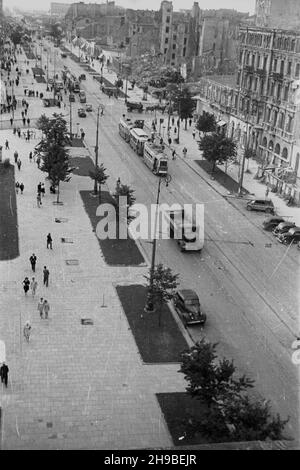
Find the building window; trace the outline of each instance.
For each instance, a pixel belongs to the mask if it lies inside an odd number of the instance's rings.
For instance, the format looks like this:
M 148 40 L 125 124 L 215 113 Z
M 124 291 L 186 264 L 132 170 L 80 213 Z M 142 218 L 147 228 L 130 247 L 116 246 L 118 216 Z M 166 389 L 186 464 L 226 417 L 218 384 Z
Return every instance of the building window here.
M 277 98 L 278 100 L 281 99 L 281 86 L 282 85 L 278 84 L 277 93 Z
M 295 77 L 298 78 L 299 78 L 300 74 L 300 65 L 298 62 L 296 65 L 295 73 Z
M 273 64 L 273 69 L 276 73 L 277 67 L 277 59 L 274 59 Z
M 287 101 L 288 101 L 289 93 L 289 86 L 286 86 L 284 90 L 284 100 Z
M 273 115 L 273 126 L 276 127 L 277 122 L 278 112 L 277 110 L 274 110 Z
M 281 112 L 279 116 L 279 121 L 278 126 L 280 129 L 284 129 L 284 125 L 285 117 L 283 112 Z M 279 151 L 278 153 L 280 153 Z
M 291 74 L 292 64 L 293 63 L 289 61 L 288 64 L 287 71 L 287 75 L 290 76 Z
M 166 19 L 166 23 L 170 23 L 170 16 L 167 16 Z
M 174 51 L 176 48 L 176 44 L 172 44 L 174 45 L 172 46 Z
M 177 35 L 173 35 L 173 40 L 176 41 L 177 39 Z
M 166 34 L 169 33 L 169 27 L 166 27 L 166 31 L 165 29 Z
M 164 49 L 164 54 L 168 53 L 167 52 L 167 48 Z
M 165 38 L 165 44 L 168 44 L 168 38 Z
M 187 42 L 187 38 L 185 36 L 184 40 L 184 44 L 185 46 Z
M 284 72 L 285 62 L 283 59 L 281 62 L 280 68 L 280 72 L 283 76 Z
M 268 57 L 264 57 L 263 69 L 266 70 L 267 66 Z
M 291 115 L 290 117 L 289 115 L 287 125 L 286 127 L 286 131 L 289 133 L 293 132 L 292 131 L 293 123 L 293 119 Z
M 282 158 L 286 159 L 287 161 L 288 155 L 288 151 L 286 147 L 284 148 L 283 149 L 282 154 Z
M 175 57 L 175 53 L 172 54 L 172 58 L 174 61 Z
M 278 155 L 280 155 L 280 145 L 277 143 L 275 147 L 274 153 Z
M 184 46 L 183 51 L 183 57 L 185 57 L 186 53 L 186 49 Z

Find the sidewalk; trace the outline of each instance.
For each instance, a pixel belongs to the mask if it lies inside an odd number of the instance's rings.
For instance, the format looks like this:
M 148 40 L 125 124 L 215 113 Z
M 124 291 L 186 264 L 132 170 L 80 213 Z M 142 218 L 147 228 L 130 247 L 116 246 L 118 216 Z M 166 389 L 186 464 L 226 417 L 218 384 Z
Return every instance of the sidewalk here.
M 89 178 L 73 176 L 69 183 L 62 184 L 61 191 L 62 206 L 52 205 L 55 196 L 49 195 L 49 184 L 37 167 L 26 158 L 34 143 L 24 141 L 6 131 L 0 131 L 1 141 L 9 138 L 11 151 L 4 151 L 4 158 L 9 155 L 11 159 L 16 148 L 21 156 L 23 164 L 20 172 L 16 169 L 16 178 L 25 184 L 24 195 L 17 194 L 18 222 L 20 245 L 20 257 L 12 261 L 0 263 L 1 292 L 0 309 L 0 338 L 6 343 L 6 358 L 10 370 L 8 389 L 1 388 L 0 396 L 2 411 L 2 449 L 111 449 L 168 448 L 173 446 L 154 393 L 184 391 L 185 383 L 177 364 L 154 365 L 148 366 L 142 363 L 115 290 L 116 284 L 143 283 L 147 268 L 108 268 L 103 261 L 99 247 L 80 197 L 78 190 L 90 190 L 92 184 Z M 32 277 L 29 258 L 33 251 L 38 256 L 36 275 L 38 283 L 36 299 L 24 297 L 22 282 L 25 276 Z M 40 320 L 36 305 L 40 297 L 47 298 L 51 307 L 49 320 Z M 45 181 L 46 193 L 41 209 L 36 206 L 36 187 L 39 181 Z M 31 322 L 32 332 L 29 345 L 24 341 L 20 329 L 27 319 Z M 48 288 L 42 286 L 42 269 L 45 264 L 50 270 L 50 284 Z M 53 236 L 53 250 L 46 250 L 46 236 L 49 231 Z M 92 318 L 94 325 L 81 325 L 81 318 Z M 73 240 L 71 244 L 61 243 L 62 236 Z M 78 260 L 78 265 L 67 265 L 65 260 Z M 63 217 L 67 222 L 56 224 L 55 217 Z

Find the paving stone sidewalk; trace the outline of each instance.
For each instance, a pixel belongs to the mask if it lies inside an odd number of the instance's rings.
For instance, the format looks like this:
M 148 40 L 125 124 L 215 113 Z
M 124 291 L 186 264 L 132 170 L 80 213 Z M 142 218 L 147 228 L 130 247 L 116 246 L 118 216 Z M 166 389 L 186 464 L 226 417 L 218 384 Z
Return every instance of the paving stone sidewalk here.
M 16 178 L 25 184 L 24 195 L 17 195 L 18 224 L 20 243 L 20 257 L 14 261 L 0 262 L 0 339 L 6 343 L 6 358 L 10 371 L 8 389 L 1 387 L 0 398 L 3 411 L 1 449 L 108 449 L 163 448 L 173 445 L 155 396 L 157 392 L 184 391 L 185 385 L 182 375 L 178 373 L 178 365 L 143 365 L 115 290 L 115 284 L 144 282 L 145 268 L 109 268 L 104 264 L 99 247 L 79 195 L 79 190 L 92 189 L 90 178 L 75 176 L 61 188 L 62 206 L 54 205 L 55 196 L 49 194 L 49 184 L 33 162 L 24 157 L 21 171 L 16 170 Z M 25 298 L 21 283 L 25 276 L 32 277 L 29 258 L 34 251 L 38 259 L 35 277 L 38 282 L 36 298 Z M 12 154 L 16 148 L 21 156 L 33 149 L 33 142 L 25 142 L 12 135 L 12 131 L 0 131 L 0 141 L 10 138 Z M 49 320 L 40 320 L 36 304 L 40 297 L 47 298 L 51 307 Z M 36 207 L 36 185 L 45 180 L 46 194 L 41 208 Z M 26 320 L 31 321 L 32 331 L 29 345 L 23 339 L 21 330 Z M 42 286 L 42 271 L 44 264 L 50 269 L 50 283 L 48 288 Z M 49 231 L 53 236 L 53 250 L 46 250 L 46 236 Z M 91 318 L 94 324 L 85 326 L 81 324 L 81 318 Z M 67 266 L 66 260 L 78 260 L 80 264 Z M 61 243 L 61 237 L 71 238 L 73 243 Z M 66 218 L 66 222 L 56 223 L 55 218 Z

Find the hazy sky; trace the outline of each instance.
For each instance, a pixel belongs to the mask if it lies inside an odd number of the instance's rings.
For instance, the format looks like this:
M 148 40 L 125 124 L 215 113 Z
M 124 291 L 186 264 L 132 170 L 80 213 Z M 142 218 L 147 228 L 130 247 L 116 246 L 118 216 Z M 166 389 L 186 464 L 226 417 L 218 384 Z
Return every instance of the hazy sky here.
M 255 5 L 255 0 L 198 0 L 200 8 L 205 9 L 231 8 L 242 11 L 253 13 Z M 50 6 L 50 0 L 3 0 L 3 5 L 8 7 L 17 6 L 24 10 L 29 9 L 49 10 Z M 161 2 L 161 0 L 116 0 L 116 4 L 124 7 L 138 9 L 149 9 L 158 10 Z M 173 0 L 173 5 L 175 10 L 182 8 L 189 9 L 193 6 L 194 0 Z M 105 3 L 105 0 L 93 2 L 92 0 L 86 0 L 85 3 Z M 75 3 L 71 0 L 62 0 L 61 3 Z

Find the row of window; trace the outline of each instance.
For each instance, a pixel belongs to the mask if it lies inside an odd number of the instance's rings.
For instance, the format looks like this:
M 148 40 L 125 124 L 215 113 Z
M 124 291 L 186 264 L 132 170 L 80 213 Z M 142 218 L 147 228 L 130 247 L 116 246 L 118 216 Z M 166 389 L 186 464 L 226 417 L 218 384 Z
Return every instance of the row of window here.
M 257 77 L 252 76 L 244 76 L 242 86 L 246 89 L 250 91 L 259 93 L 261 95 L 265 95 L 280 100 L 287 101 L 289 100 L 290 86 L 289 84 L 283 85 L 279 82 L 275 81 L 271 79 L 268 80 L 267 89 L 265 90 L 266 81 Z M 240 85 L 240 72 L 237 77 L 237 84 Z
M 288 61 L 284 60 L 280 60 L 274 57 L 272 65 L 272 70 L 279 73 L 283 75 L 291 76 L 292 74 L 296 78 L 300 78 L 300 63 L 294 63 L 290 60 Z M 268 62 L 268 56 L 247 52 L 245 54 L 244 64 L 247 65 L 254 67 L 252 68 L 262 69 L 266 71 Z M 240 51 L 240 65 L 243 61 L 243 51 Z
M 250 33 L 246 34 L 243 30 L 240 34 L 240 39 L 242 44 L 246 44 L 268 48 L 271 46 L 271 42 L 272 34 L 267 34 L 269 35 L 258 33 Z M 284 37 L 280 32 L 280 35 L 275 35 L 273 42 L 273 48 L 279 50 L 295 52 L 299 52 L 300 44 L 299 38 L 288 36 Z

